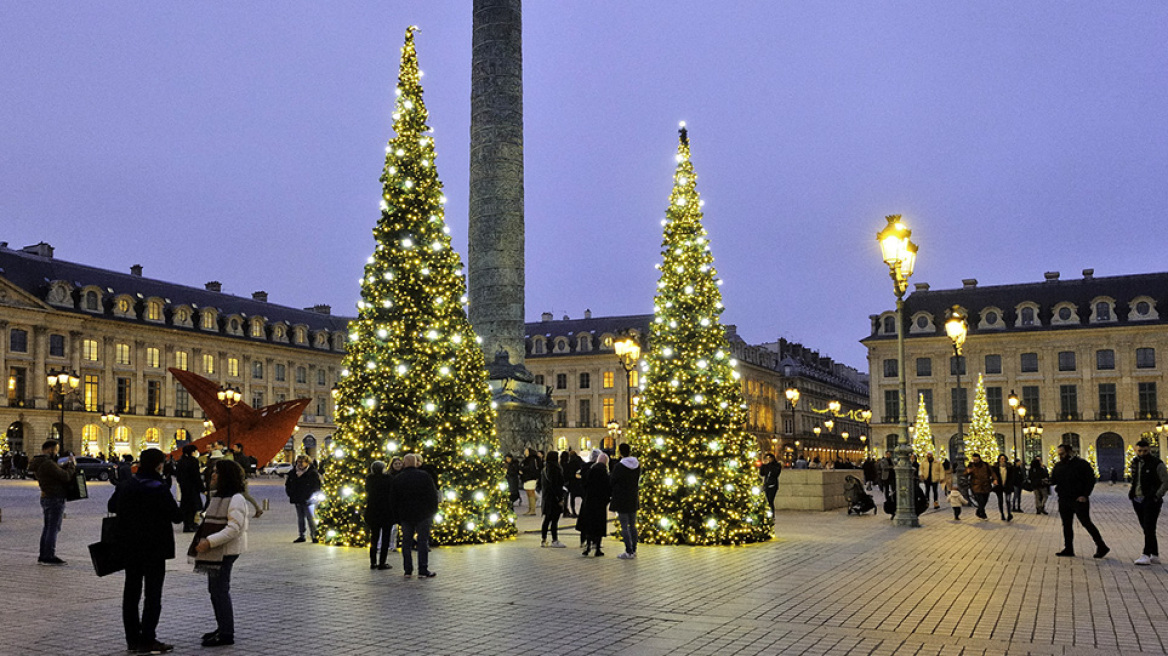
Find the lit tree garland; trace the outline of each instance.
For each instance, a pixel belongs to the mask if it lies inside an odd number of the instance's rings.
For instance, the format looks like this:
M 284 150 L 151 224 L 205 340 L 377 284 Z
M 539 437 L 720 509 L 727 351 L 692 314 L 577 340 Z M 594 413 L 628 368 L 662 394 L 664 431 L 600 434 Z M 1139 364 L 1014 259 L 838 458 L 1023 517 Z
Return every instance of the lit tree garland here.
M 642 541 L 659 544 L 738 544 L 771 539 L 774 525 L 752 465 L 755 442 L 744 429 L 745 411 L 739 380 L 720 318 L 723 308 L 707 234 L 702 225 L 702 211 L 684 123 L 676 156 L 677 164 L 664 227 L 663 254 L 650 334 L 651 349 L 642 365 L 645 384 L 640 414 L 633 425 L 633 443 L 641 455 L 642 466 L 638 528 Z
M 1100 474 L 1096 450 L 1094 445 L 1088 445 L 1085 458 L 1092 468 L 1097 479 L 1099 478 Z
M 515 535 L 514 513 L 507 499 L 484 360 L 464 308 L 466 300 L 461 258 L 452 248 L 444 217 L 442 187 L 436 171 L 434 142 L 427 123 L 414 42 L 414 26 L 406 30 L 393 117 L 395 135 L 386 148 L 381 215 L 374 232 L 377 245 L 364 270 L 357 319 L 353 320 L 336 397 L 336 430 L 332 451 L 324 455 L 324 495 L 320 516 L 326 543 L 357 546 L 369 543 L 362 517 L 365 504 L 364 479 L 371 461 L 415 452 L 436 469 L 441 502 L 432 531 L 434 543 L 449 544 L 497 541 Z
M 915 454 L 922 459 L 929 453 L 935 453 L 936 449 L 931 431 L 927 409 L 922 394 L 918 400 L 918 411 L 916 420 L 912 446 Z
M 965 450 L 967 454 L 979 453 L 985 461 L 995 461 L 1000 450 L 989 411 L 982 375 L 979 374 L 969 433 L 965 440 Z

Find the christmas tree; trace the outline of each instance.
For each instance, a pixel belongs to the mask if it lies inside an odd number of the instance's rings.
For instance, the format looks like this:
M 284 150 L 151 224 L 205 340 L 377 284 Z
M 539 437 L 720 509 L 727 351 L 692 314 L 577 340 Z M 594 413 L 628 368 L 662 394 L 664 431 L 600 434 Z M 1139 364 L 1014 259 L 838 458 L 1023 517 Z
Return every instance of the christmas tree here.
M 1099 478 L 1100 474 L 1096 450 L 1094 445 L 1088 445 L 1085 458 L 1092 468 L 1096 477 Z
M 773 524 L 752 463 L 757 445 L 744 429 L 745 411 L 739 379 L 720 317 L 723 307 L 707 233 L 702 225 L 702 212 L 685 124 L 681 125 L 674 184 L 665 219 L 659 282 L 650 334 L 651 349 L 642 365 L 645 381 L 641 413 L 635 422 L 633 443 L 642 457 L 641 502 L 638 525 L 642 541 L 660 544 L 737 544 L 771 539 Z
M 361 516 L 365 505 L 364 480 L 370 463 L 414 452 L 436 470 L 441 503 L 433 524 L 433 541 L 441 544 L 476 543 L 500 540 L 515 534 L 514 515 L 505 491 L 484 360 L 465 312 L 465 287 L 460 256 L 453 250 L 444 217 L 442 187 L 436 171 L 434 142 L 428 126 L 411 26 L 406 32 L 393 117 L 395 136 L 386 148 L 381 215 L 373 233 L 377 244 L 363 271 L 358 316 L 350 325 L 349 343 L 336 393 L 336 430 L 333 450 L 324 457 L 324 501 L 319 515 L 327 544 L 364 545 L 369 541 Z
M 935 453 L 936 449 L 931 431 L 927 409 L 922 395 L 919 396 L 918 405 L 918 410 L 912 444 L 913 450 L 917 457 L 923 459 L 929 453 Z
M 965 451 L 968 456 L 974 453 L 979 453 L 984 461 L 995 461 L 999 452 L 999 447 L 990 414 L 982 376 L 979 374 L 969 432 L 965 439 Z

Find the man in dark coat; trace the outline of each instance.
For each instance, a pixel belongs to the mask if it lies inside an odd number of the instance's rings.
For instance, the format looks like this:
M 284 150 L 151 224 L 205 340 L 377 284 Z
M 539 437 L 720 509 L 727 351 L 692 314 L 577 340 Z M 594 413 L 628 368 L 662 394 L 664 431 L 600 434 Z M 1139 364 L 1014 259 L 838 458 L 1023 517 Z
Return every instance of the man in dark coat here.
M 1142 439 L 1135 444 L 1136 456 L 1130 466 L 1132 482 L 1129 495 L 1144 535 L 1144 547 L 1141 557 L 1135 561 L 1136 565 L 1146 566 L 1160 563 L 1156 531 L 1158 519 L 1162 508 L 1164 495 L 1168 494 L 1168 468 L 1163 461 L 1151 454 L 1149 442 Z
M 428 567 L 429 538 L 433 519 L 438 510 L 439 501 L 437 487 L 432 476 L 418 468 L 418 457 L 414 454 L 407 454 L 403 459 L 403 470 L 394 477 L 391 487 L 394 514 L 401 527 L 404 576 L 410 577 L 414 573 L 412 553 L 416 544 L 418 555 L 418 578 L 433 578 L 436 574 Z
M 611 489 L 607 465 L 608 457 L 599 450 L 595 448 L 592 453 L 593 459 L 584 476 L 585 483 L 584 498 L 575 527 L 580 533 L 585 546 L 583 555 L 588 557 L 595 546 L 595 555 L 599 557 L 604 555 L 601 549 L 601 541 L 607 530 L 607 515 Z
M 173 646 L 157 641 L 156 630 L 161 612 L 162 591 L 165 575 L 165 561 L 175 557 L 175 542 L 172 524 L 182 522 L 182 514 L 162 476 L 166 455 L 159 449 L 147 449 L 140 454 L 138 473 L 120 484 L 108 502 L 107 509 L 117 515 L 115 541 L 125 565 L 126 574 L 122 604 L 123 622 L 128 650 L 134 653 L 164 653 L 173 650 Z M 141 615 L 137 607 L 144 590 L 145 594 Z
M 67 487 L 76 473 L 74 457 L 70 455 L 68 461 L 63 467 L 57 463 L 58 443 L 54 440 L 48 440 L 42 446 L 42 453 L 34 458 L 29 467 L 39 486 L 41 493 L 41 504 L 44 522 L 40 540 L 38 564 L 45 565 L 66 565 L 65 561 L 56 556 L 56 543 L 63 521 L 67 492 Z
M 388 570 L 392 567 L 386 563 L 391 540 L 391 531 L 394 524 L 392 486 L 393 477 L 386 473 L 386 463 L 379 460 L 372 463 L 370 468 L 371 474 L 365 478 L 366 505 L 364 518 L 370 532 L 370 569 Z
M 582 476 L 582 470 L 585 463 L 579 454 L 575 451 L 570 449 L 570 453 L 568 463 L 564 468 L 564 477 L 567 482 L 568 492 L 568 501 L 566 511 L 566 516 L 571 517 L 577 517 L 576 505 L 576 500 L 582 498 L 584 491 L 584 484 Z
M 987 519 L 986 507 L 995 483 L 995 476 L 992 468 L 982 460 L 979 453 L 973 453 L 969 464 L 966 468 L 965 473 L 977 507 L 976 516 L 982 519 Z
M 617 447 L 621 458 L 613 467 L 610 476 L 611 497 L 609 507 L 611 511 L 616 513 L 626 551 L 617 557 L 626 560 L 636 558 L 638 537 L 636 526 L 636 514 L 639 508 L 639 480 L 641 473 L 638 460 L 632 456 L 629 444 L 623 442 Z
M 773 453 L 769 452 L 764 455 L 764 461 L 759 469 L 759 473 L 763 480 L 763 486 L 768 502 L 769 507 L 774 511 L 774 503 L 779 484 L 779 478 L 781 474 L 781 465 L 778 464 Z
M 1094 470 L 1090 464 L 1075 455 L 1072 446 L 1064 444 L 1057 447 L 1059 461 L 1052 470 L 1051 479 L 1056 486 L 1059 511 L 1063 526 L 1064 540 L 1064 549 L 1055 555 L 1062 557 L 1073 557 L 1075 554 L 1073 546 L 1073 521 L 1076 516 L 1097 545 L 1094 558 L 1103 558 L 1110 550 L 1090 518 L 1089 498 L 1096 482 Z
M 178 484 L 180 496 L 180 506 L 184 532 L 195 532 L 197 528 L 195 517 L 197 513 L 205 505 L 201 494 L 204 492 L 203 481 L 197 456 L 197 447 L 191 443 L 183 447 L 182 455 L 174 469 Z

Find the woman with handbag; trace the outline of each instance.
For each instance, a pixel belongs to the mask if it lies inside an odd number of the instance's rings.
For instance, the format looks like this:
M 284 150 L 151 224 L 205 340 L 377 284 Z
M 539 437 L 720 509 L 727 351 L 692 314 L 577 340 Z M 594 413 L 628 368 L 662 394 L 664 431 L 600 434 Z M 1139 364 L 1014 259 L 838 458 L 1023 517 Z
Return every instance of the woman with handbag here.
M 202 645 L 207 648 L 234 644 L 234 617 L 230 589 L 230 579 L 234 564 L 240 555 L 246 551 L 249 508 L 249 503 L 244 497 L 244 472 L 241 466 L 231 460 L 222 459 L 215 463 L 210 486 L 215 489 L 215 495 L 210 501 L 204 517 L 204 522 L 195 536 L 196 571 L 205 571 L 208 576 L 208 589 L 217 625 L 216 629 L 203 635 Z

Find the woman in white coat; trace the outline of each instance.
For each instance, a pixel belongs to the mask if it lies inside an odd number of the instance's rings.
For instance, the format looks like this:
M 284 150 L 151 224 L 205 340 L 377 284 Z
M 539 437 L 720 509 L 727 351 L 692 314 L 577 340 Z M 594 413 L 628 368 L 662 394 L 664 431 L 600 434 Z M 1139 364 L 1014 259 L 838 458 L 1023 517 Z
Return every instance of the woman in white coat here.
M 204 516 L 204 523 L 212 523 L 223 527 L 205 537 L 196 544 L 197 560 L 196 569 L 208 573 L 208 588 L 217 625 L 215 630 L 203 635 L 202 645 L 207 648 L 234 644 L 234 619 L 230 588 L 231 573 L 235 562 L 246 550 L 249 509 L 249 503 L 244 496 L 245 476 L 241 466 L 230 460 L 219 460 L 215 464 L 210 487 L 216 491 L 209 503 Z

